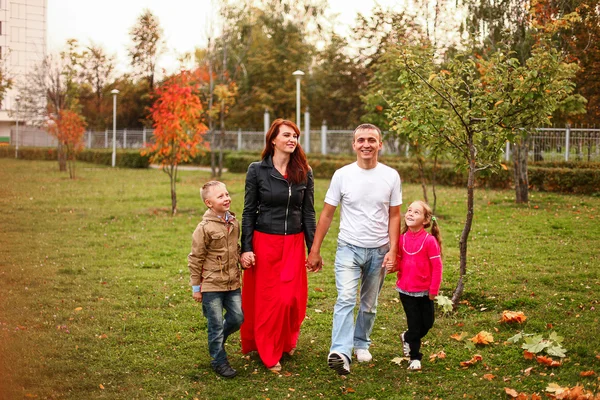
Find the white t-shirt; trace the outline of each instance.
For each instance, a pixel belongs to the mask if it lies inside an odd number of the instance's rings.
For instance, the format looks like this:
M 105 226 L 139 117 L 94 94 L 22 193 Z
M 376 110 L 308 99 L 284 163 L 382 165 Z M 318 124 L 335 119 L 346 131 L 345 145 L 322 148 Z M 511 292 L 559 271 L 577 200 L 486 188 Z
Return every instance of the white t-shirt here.
M 326 203 L 336 207 L 341 204 L 340 217 L 340 226 L 338 239 L 350 244 L 365 248 L 375 248 L 383 246 L 389 242 L 388 226 L 389 222 L 389 207 L 402 205 L 402 197 L 400 176 L 397 171 L 379 162 L 376 167 L 371 169 L 362 169 L 355 162 L 339 169 L 334 174 L 325 198 Z

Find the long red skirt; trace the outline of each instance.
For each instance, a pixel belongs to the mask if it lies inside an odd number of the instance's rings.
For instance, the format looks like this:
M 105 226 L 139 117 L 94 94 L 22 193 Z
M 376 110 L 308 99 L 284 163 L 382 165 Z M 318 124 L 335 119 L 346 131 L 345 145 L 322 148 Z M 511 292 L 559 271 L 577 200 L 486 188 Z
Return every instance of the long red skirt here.
M 241 336 L 242 352 L 247 353 L 256 350 L 264 364 L 270 368 L 278 363 L 284 352 L 288 352 L 296 347 L 302 323 L 306 314 L 308 289 L 307 284 L 307 274 L 305 266 L 305 255 L 304 234 L 284 235 L 275 235 L 253 231 L 253 247 L 256 259 L 255 265 L 243 271 L 242 306 L 244 314 L 244 322 L 241 327 Z

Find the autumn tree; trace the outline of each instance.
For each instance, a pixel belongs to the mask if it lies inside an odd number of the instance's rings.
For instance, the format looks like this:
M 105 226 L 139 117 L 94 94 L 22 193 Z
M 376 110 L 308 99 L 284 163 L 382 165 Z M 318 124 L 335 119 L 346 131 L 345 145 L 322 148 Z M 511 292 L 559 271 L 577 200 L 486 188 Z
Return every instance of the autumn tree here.
M 106 128 L 110 118 L 112 109 L 111 105 L 112 101 L 110 94 L 109 86 L 113 79 L 115 67 L 115 56 L 107 54 L 105 50 L 98 44 L 92 43 L 86 46 L 81 58 L 82 78 L 79 97 L 82 107 L 82 113 L 86 118 L 91 129 L 100 130 Z
M 83 137 L 85 130 L 86 124 L 83 118 L 75 111 L 63 109 L 59 111 L 58 115 L 51 116 L 46 128 L 49 134 L 55 137 L 65 150 L 66 159 L 69 173 L 71 179 L 75 179 L 75 166 L 77 153 L 83 148 Z
M 498 51 L 484 59 L 469 51 L 459 53 L 441 67 L 436 63 L 432 49 L 426 45 L 401 47 L 401 54 L 395 62 L 399 72 L 398 85 L 404 90 L 399 90 L 391 101 L 392 106 L 389 115 L 394 132 L 405 134 L 427 146 L 435 153 L 449 153 L 459 169 L 467 168 L 467 212 L 459 243 L 460 251 L 459 279 L 452 297 L 454 305 L 458 304 L 464 290 L 464 279 L 467 269 L 467 246 L 474 216 L 474 195 L 476 176 L 484 170 L 497 170 L 501 165 L 501 156 L 506 140 L 513 140 L 551 116 L 558 104 L 570 96 L 574 89 L 573 78 L 577 70 L 577 65 L 567 62 L 561 53 L 543 42 L 533 48 L 531 57 L 523 64 L 510 53 Z
M 157 64 L 158 61 L 165 50 L 164 33 L 158 19 L 149 9 L 145 9 L 129 32 L 131 38 L 132 44 L 128 49 L 128 53 L 135 71 L 146 80 L 150 91 L 154 89 Z
M 194 93 L 198 90 L 196 80 L 190 71 L 182 71 L 181 73 L 168 79 L 163 85 L 156 89 L 156 100 L 151 109 L 152 118 L 154 122 L 154 143 L 150 144 L 142 153 L 150 155 L 150 162 L 160 164 L 161 168 L 170 177 L 171 203 L 171 209 L 172 215 L 176 214 L 177 208 L 176 187 L 178 168 L 180 163 L 188 161 L 199 153 L 202 149 L 207 147 L 203 140 L 203 136 L 207 128 L 201 121 L 203 109 L 199 97 Z
M 80 64 L 81 54 L 79 46 L 76 40 L 72 39 L 67 41 L 65 48 L 58 54 L 52 54 L 47 56 L 38 64 L 33 67 L 18 84 L 17 88 L 20 98 L 20 114 L 35 125 L 42 126 L 51 118 L 60 118 L 61 110 L 72 110 L 77 112 L 79 107 L 79 85 L 81 73 Z M 57 147 L 59 171 L 67 171 L 66 149 L 60 140 Z

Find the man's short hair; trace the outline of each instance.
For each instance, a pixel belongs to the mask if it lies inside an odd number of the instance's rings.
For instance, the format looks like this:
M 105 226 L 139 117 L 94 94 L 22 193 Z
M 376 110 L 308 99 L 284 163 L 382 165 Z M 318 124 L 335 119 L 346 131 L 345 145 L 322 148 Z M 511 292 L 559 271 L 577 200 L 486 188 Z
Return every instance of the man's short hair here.
M 200 193 L 203 201 L 206 201 L 212 188 L 221 185 L 225 186 L 225 184 L 219 181 L 210 181 L 206 183 L 205 183 L 200 190 Z
M 354 137 L 356 133 L 360 130 L 374 130 L 378 132 L 379 138 L 381 142 L 383 139 L 381 130 L 376 125 L 368 123 L 364 123 L 356 127 L 353 133 L 353 140 L 354 142 Z

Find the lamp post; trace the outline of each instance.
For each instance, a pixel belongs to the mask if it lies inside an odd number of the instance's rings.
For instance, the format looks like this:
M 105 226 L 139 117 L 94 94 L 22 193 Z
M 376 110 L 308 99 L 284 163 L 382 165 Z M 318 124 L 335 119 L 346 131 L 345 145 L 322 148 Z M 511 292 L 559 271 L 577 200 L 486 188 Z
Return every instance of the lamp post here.
M 19 106 L 20 98 L 18 95 L 15 99 L 16 105 L 16 135 L 15 158 L 18 158 L 19 142 Z
M 298 70 L 292 73 L 292 75 L 296 78 L 296 124 L 298 127 L 298 129 L 300 129 L 301 111 L 301 99 L 300 95 L 301 79 L 305 74 L 302 70 Z
M 112 167 L 114 168 L 116 164 L 116 116 L 117 100 L 117 96 L 120 90 L 114 89 L 110 92 L 113 96 L 113 133 L 112 148 L 113 146 L 112 153 Z

